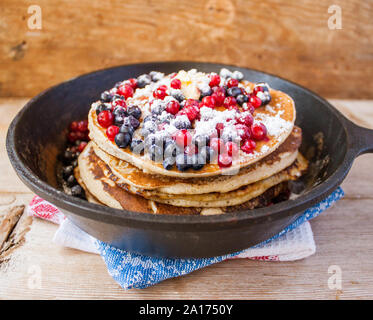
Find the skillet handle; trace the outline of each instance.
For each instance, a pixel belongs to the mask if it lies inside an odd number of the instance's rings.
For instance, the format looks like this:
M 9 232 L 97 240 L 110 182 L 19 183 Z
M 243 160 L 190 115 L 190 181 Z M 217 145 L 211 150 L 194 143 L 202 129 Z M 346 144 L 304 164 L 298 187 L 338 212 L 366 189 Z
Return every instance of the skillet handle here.
M 373 153 L 373 130 L 359 126 L 350 121 L 346 119 L 346 123 L 348 132 L 351 138 L 349 142 L 349 147 L 355 151 L 356 155 L 356 156 L 367 153 Z

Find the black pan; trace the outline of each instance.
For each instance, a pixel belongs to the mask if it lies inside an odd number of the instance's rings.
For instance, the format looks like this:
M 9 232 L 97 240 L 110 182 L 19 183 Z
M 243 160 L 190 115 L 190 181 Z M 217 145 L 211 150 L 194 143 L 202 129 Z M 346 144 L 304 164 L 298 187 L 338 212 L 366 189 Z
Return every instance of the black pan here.
M 365 152 L 373 152 L 373 131 L 357 126 L 348 120 L 325 100 L 307 89 L 276 76 L 253 70 L 218 64 L 187 62 L 166 62 L 139 64 L 116 67 L 87 74 L 46 90 L 28 102 L 11 123 L 7 137 L 7 150 L 11 162 L 21 180 L 34 192 L 57 206 L 80 228 L 95 237 L 122 249 L 152 256 L 183 257 L 204 257 L 215 256 L 238 251 L 261 242 L 275 235 L 298 218 L 304 210 L 322 200 L 340 185 L 348 172 L 355 157 Z M 101 92 L 113 86 L 116 82 L 155 70 L 167 73 L 194 68 L 207 72 L 218 71 L 223 67 L 242 71 L 247 80 L 255 82 L 268 82 L 271 87 L 284 91 L 295 100 L 297 111 L 297 123 L 303 130 L 304 139 L 301 149 L 311 161 L 311 171 L 302 179 L 300 196 L 293 200 L 286 201 L 264 208 L 211 216 L 199 216 L 155 215 L 114 209 L 109 207 L 98 205 L 67 195 L 59 188 L 56 178 L 57 155 L 64 148 L 66 129 L 71 121 L 85 118 L 92 102 L 98 99 Z

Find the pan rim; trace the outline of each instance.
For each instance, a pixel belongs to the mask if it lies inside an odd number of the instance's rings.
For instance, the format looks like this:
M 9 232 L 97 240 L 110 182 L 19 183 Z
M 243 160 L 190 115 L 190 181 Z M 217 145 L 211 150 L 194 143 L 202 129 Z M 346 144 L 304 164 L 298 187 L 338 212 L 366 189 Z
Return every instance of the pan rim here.
M 192 65 L 206 65 L 242 69 L 256 72 L 285 82 L 305 92 L 318 100 L 335 115 L 345 130 L 345 134 L 348 140 L 347 120 L 340 112 L 327 101 L 312 91 L 300 85 L 276 75 L 250 68 L 246 68 L 233 65 L 209 62 L 185 61 L 157 61 L 122 65 L 98 70 L 78 76 L 51 87 L 38 94 L 29 101 L 25 105 L 18 113 L 9 126 L 6 141 L 6 146 L 9 158 L 17 174 L 26 185 L 33 191 L 60 208 L 83 217 L 108 223 L 114 222 L 127 225 L 131 223 L 149 223 L 152 227 L 164 225 L 169 226 L 210 226 L 214 225 L 226 227 L 228 225 L 241 227 L 243 222 L 249 222 L 255 219 L 281 216 L 305 210 L 320 201 L 332 192 L 343 180 L 349 170 L 356 155 L 356 151 L 351 148 L 347 148 L 344 158 L 338 168 L 324 181 L 296 199 L 282 202 L 269 207 L 250 210 L 239 211 L 211 216 L 165 215 L 158 215 L 117 209 L 88 202 L 84 200 L 70 196 L 39 179 L 37 175 L 23 162 L 16 148 L 15 134 L 19 123 L 27 109 L 52 90 L 58 87 L 78 79 L 91 77 L 108 70 L 126 67 L 179 64 Z

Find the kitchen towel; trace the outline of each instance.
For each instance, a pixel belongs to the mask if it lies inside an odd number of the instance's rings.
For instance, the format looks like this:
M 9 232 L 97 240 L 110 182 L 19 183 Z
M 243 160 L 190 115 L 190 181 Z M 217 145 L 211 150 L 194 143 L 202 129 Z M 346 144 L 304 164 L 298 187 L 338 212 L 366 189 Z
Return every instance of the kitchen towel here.
M 317 216 L 344 195 L 343 190 L 339 188 L 325 199 L 316 205 L 306 210 L 298 219 L 275 236 L 253 247 L 234 253 L 212 258 L 193 259 L 155 258 L 129 252 L 112 247 L 108 244 L 94 238 L 80 229 L 68 220 L 59 209 L 38 196 L 34 197 L 27 208 L 28 214 L 59 224 L 53 240 L 57 244 L 101 255 L 108 269 L 109 274 L 125 289 L 138 288 L 145 288 L 169 278 L 181 276 L 196 270 L 227 259 L 247 258 L 255 260 L 272 261 L 289 261 L 302 259 L 315 253 L 316 249 L 309 220 Z

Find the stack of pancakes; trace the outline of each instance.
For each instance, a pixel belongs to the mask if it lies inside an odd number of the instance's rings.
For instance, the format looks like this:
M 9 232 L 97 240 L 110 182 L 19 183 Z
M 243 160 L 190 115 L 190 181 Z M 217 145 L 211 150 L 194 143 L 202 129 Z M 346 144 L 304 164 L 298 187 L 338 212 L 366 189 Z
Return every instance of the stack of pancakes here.
M 121 149 L 105 135 L 105 130 L 98 125 L 95 109 L 93 105 L 88 116 L 91 141 L 79 156 L 75 174 L 78 181 L 85 190 L 88 201 L 103 204 L 114 208 L 147 213 L 160 214 L 208 215 L 247 209 L 252 209 L 269 205 L 272 200 L 288 190 L 288 182 L 299 178 L 307 168 L 308 162 L 298 151 L 302 141 L 302 133 L 300 128 L 294 125 L 295 117 L 295 106 L 293 100 L 284 93 L 271 89 L 272 100 L 270 105 L 255 110 L 254 117 L 269 120 L 269 140 L 258 143 L 257 150 L 249 155 L 241 155 L 229 170 L 224 170 L 215 163 L 206 164 L 200 171 L 189 170 L 182 173 L 176 169 L 166 170 L 161 165 L 141 155 L 134 154 L 128 149 Z M 282 121 L 281 131 L 276 121 Z M 247 82 L 248 88 L 254 85 Z

